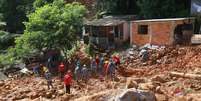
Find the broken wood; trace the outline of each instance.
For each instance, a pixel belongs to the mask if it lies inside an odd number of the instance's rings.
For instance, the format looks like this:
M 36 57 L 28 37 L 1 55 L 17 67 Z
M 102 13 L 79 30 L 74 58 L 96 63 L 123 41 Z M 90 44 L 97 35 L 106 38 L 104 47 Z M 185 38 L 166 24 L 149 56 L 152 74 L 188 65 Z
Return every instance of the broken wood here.
M 177 77 L 187 78 L 194 79 L 201 80 L 201 75 L 196 74 L 184 73 L 174 72 L 170 72 L 170 76 Z

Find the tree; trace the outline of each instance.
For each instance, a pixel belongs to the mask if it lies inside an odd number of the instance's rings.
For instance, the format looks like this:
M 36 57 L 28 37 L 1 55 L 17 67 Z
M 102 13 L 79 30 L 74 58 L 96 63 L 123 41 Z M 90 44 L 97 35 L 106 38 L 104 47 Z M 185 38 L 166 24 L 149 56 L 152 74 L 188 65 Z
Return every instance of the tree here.
M 179 17 L 183 17 L 188 16 L 188 7 L 185 6 L 187 2 L 187 0 L 181 0 L 183 1 L 179 0 L 138 0 L 137 3 L 140 9 L 140 13 L 139 14 L 145 18 L 149 18 L 147 19 L 154 18 L 162 18 Z
M 85 14 L 86 10 L 84 6 L 80 4 L 75 2 L 71 4 L 65 4 L 63 0 L 55 0 L 53 3 L 47 4 L 42 7 L 36 9 L 35 12 L 30 14 L 29 17 L 29 22 L 25 23 L 26 28 L 23 35 L 16 40 L 16 47 L 14 47 L 18 50 L 21 50 L 21 48 L 23 52 L 23 48 L 25 48 L 25 51 L 27 47 L 31 49 L 36 49 L 40 51 L 41 52 L 48 50 L 58 50 L 63 52 L 67 55 L 66 50 L 70 50 L 76 42 L 76 34 L 74 34 L 82 28 L 82 26 L 83 18 Z
M 26 15 L 31 12 L 33 11 L 33 7 L 32 5 L 34 1 L 35 0 L 0 0 L 0 14 L 2 14 L 3 18 L 3 22 L 4 20 L 7 24 L 7 30 L 12 33 L 16 33 L 17 32 L 21 33 L 24 29 L 24 25 L 23 22 L 26 21 L 27 21 L 27 19 Z

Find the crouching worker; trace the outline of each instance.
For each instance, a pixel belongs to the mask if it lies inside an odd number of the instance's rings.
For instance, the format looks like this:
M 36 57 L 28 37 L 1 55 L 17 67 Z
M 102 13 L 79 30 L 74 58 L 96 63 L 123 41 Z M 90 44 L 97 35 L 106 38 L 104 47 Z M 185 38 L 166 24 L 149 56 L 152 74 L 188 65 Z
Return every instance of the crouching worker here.
M 33 72 L 36 77 L 40 76 L 40 72 L 39 74 L 40 71 L 40 67 L 38 63 L 33 67 Z
M 64 80 L 65 92 L 66 93 L 70 94 L 70 88 L 72 80 L 72 76 L 70 71 L 68 71 L 64 77 Z
M 53 87 L 51 74 L 48 70 L 46 73 L 45 71 L 45 79 L 47 80 L 47 84 L 49 90 L 51 86 L 52 89 Z
M 139 56 L 140 54 L 141 60 L 142 62 L 146 62 L 149 58 L 149 54 L 147 49 L 143 49 L 141 50 Z

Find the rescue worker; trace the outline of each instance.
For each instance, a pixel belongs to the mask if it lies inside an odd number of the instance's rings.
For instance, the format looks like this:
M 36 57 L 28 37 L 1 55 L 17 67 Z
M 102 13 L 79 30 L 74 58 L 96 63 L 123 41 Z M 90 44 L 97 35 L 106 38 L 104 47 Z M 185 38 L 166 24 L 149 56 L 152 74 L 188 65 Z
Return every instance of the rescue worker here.
M 35 76 L 39 76 L 40 75 L 39 71 L 40 73 L 40 66 L 37 62 L 36 66 L 33 67 L 33 71 Z
M 120 65 L 120 57 L 118 55 L 114 55 L 113 58 L 113 60 L 116 66 Z
M 111 60 L 110 58 L 109 63 L 107 67 L 106 74 L 109 75 L 110 78 L 113 79 L 114 79 L 115 75 L 115 70 L 116 68 L 114 63 L 112 59 Z
M 85 64 L 84 63 L 81 73 L 81 77 L 84 82 L 87 83 L 87 81 L 89 77 L 89 72 Z
M 62 79 L 64 75 L 65 69 L 64 63 L 62 61 L 59 66 L 58 67 L 58 68 L 60 79 Z
M 42 65 L 43 76 L 46 72 L 49 72 L 49 69 L 44 65 Z
M 76 67 L 74 72 L 75 74 L 75 78 L 78 83 L 81 78 L 81 74 L 82 68 L 80 65 L 79 59 L 76 64 Z
M 90 63 L 91 70 L 93 75 L 96 75 L 97 71 L 97 66 L 96 62 L 94 58 L 91 59 L 91 65 Z
M 72 82 L 72 78 L 71 71 L 68 71 L 64 77 L 64 80 L 65 92 L 66 93 L 70 94 L 70 87 Z
M 100 58 L 99 69 L 100 70 L 98 70 L 101 76 L 102 74 L 103 76 L 103 70 L 104 62 L 104 58 L 101 54 Z
M 103 71 L 104 76 L 108 75 L 107 74 L 107 70 L 109 62 L 108 60 L 105 60 L 103 68 L 104 73 Z
M 48 70 L 46 73 L 45 71 L 45 78 L 47 81 L 47 85 L 49 90 L 51 86 L 53 89 L 52 79 L 51 74 Z

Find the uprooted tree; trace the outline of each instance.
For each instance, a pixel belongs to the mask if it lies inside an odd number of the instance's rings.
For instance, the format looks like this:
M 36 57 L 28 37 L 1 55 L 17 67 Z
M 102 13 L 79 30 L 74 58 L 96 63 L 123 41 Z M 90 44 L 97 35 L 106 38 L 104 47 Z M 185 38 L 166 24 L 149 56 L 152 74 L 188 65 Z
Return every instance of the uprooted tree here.
M 34 50 L 36 50 L 39 52 L 43 52 L 47 50 L 55 50 L 63 52 L 66 57 L 67 53 L 67 50 L 69 50 L 73 48 L 77 41 L 76 38 L 76 33 L 82 28 L 83 20 L 86 10 L 84 6 L 80 4 L 75 2 L 70 4 L 64 4 L 66 3 L 62 0 L 55 0 L 53 3 L 47 4 L 42 7 L 37 8 L 34 13 L 31 13 L 28 18 L 29 18 L 29 22 L 25 22 L 25 26 L 26 28 L 23 35 L 20 37 L 16 39 L 16 41 L 15 52 L 19 59 L 20 58 Z

